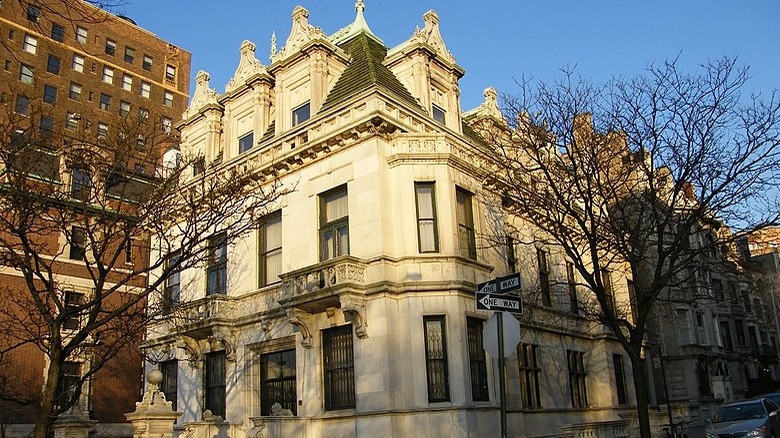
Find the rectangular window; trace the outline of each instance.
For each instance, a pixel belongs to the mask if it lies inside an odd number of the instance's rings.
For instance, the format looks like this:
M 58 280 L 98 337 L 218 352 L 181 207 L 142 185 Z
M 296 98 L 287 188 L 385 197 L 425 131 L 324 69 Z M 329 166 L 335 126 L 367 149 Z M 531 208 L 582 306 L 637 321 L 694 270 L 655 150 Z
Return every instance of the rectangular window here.
M 227 278 L 227 246 L 226 233 L 222 232 L 209 238 L 208 247 L 207 287 L 206 295 L 219 294 L 226 294 Z
M 123 90 L 132 92 L 132 88 L 133 78 L 132 76 L 127 74 L 123 74 L 121 87 Z
M 69 259 L 74 260 L 86 260 L 86 233 L 84 229 L 76 227 L 72 227 L 71 231 L 70 242 L 69 255 Z
M 322 331 L 323 355 L 323 371 L 325 410 L 331 410 L 351 408 L 355 408 L 355 396 L 353 342 L 352 325 L 345 325 L 328 329 Z
M 204 360 L 205 364 L 205 386 L 204 390 L 205 400 L 205 409 L 209 410 L 215 415 L 225 418 L 226 404 L 226 356 L 225 351 L 206 353 Z
M 104 47 L 105 54 L 112 56 L 116 55 L 116 42 L 110 39 L 106 38 L 105 43 L 105 49 Z
M 517 351 L 520 375 L 520 384 L 522 407 L 529 409 L 538 409 L 542 407 L 540 399 L 540 378 L 541 370 L 538 360 L 538 345 L 532 344 L 522 343 L 518 346 Z
M 472 199 L 473 195 L 460 187 L 456 187 L 456 215 L 458 226 L 458 239 L 460 255 L 473 259 L 477 259 L 476 250 L 476 245 L 474 224 L 473 220 Z
M 345 185 L 321 195 L 320 196 L 320 238 L 321 260 L 326 260 L 343 255 L 349 254 L 349 242 L 348 205 L 347 186 Z
M 134 62 L 135 50 L 135 49 L 126 46 L 125 48 L 124 55 L 124 61 L 127 63 L 131 64 Z
M 120 101 L 119 111 L 120 115 L 120 116 L 124 117 L 128 116 L 131 110 L 131 105 L 129 102 L 125 101 Z
M 99 138 L 104 138 L 108 136 L 109 127 L 106 123 L 102 122 L 98 122 L 97 127 L 97 134 Z
M 587 407 L 588 403 L 586 383 L 586 379 L 587 375 L 584 366 L 584 352 L 570 350 L 566 350 L 570 393 L 571 397 L 572 407 L 577 408 Z
M 172 121 L 170 118 L 166 117 L 161 117 L 161 131 L 166 134 L 171 134 L 172 125 Z
M 53 133 L 54 123 L 54 119 L 50 117 L 46 116 L 41 116 L 40 123 L 40 132 L 43 137 L 50 137 Z
M 734 321 L 737 343 L 738 345 L 743 346 L 747 346 L 747 339 L 745 334 L 744 321 L 741 319 L 737 319 Z
M 615 385 L 617 394 L 617 398 L 618 404 L 622 405 L 627 404 L 627 398 L 625 378 L 625 373 L 623 361 L 623 356 L 619 354 L 613 354 L 613 361 L 615 381 Z
M 61 62 L 59 57 L 49 54 L 47 62 L 47 72 L 57 75 L 59 75 Z
M 173 102 L 174 96 L 172 92 L 168 91 L 164 91 L 163 102 L 164 106 L 168 107 L 172 107 L 173 106 Z
M 64 307 L 63 312 L 68 315 L 62 323 L 62 328 L 68 330 L 77 330 L 80 326 L 79 307 L 85 303 L 85 296 L 84 294 L 71 291 L 65 291 L 63 305 Z
M 78 167 L 73 167 L 71 173 L 71 196 L 76 199 L 83 200 L 89 199 L 91 191 L 91 174 L 88 170 Z
M 435 201 L 435 187 L 434 183 L 415 182 L 415 189 L 418 232 L 418 248 L 420 253 L 431 252 L 438 252 L 438 242 Z
M 108 95 L 102 92 L 100 96 L 99 107 L 101 110 L 110 111 L 111 96 Z
M 424 316 L 423 321 L 424 325 L 425 347 L 426 371 L 429 402 L 445 402 L 450 400 L 450 393 L 448 373 L 448 364 L 447 355 L 445 317 L 443 316 Z
M 239 138 L 239 153 L 243 153 L 249 150 L 253 147 L 253 132 L 249 132 L 251 133 L 246 134 Z
M 713 278 L 712 281 L 713 296 L 720 302 L 724 302 L 725 298 L 723 284 L 722 280 L 717 278 Z
M 472 395 L 473 401 L 489 401 L 489 396 L 487 374 L 487 364 L 486 355 L 483 346 L 483 320 L 477 318 L 467 317 L 467 328 L 469 359 Z
M 77 55 L 74 54 L 72 60 L 72 69 L 77 72 L 83 73 L 84 71 L 84 66 L 85 60 L 83 56 Z
M 77 114 L 75 113 L 68 112 L 66 117 L 65 124 L 65 128 L 68 130 L 74 131 L 78 129 L 78 122 L 79 118 Z
M 55 398 L 55 405 L 60 406 L 70 404 L 69 402 L 74 396 L 77 389 L 81 382 L 81 362 L 66 361 L 61 365 L 59 380 L 57 387 Z
M 705 323 L 705 318 L 703 313 L 697 312 L 696 315 L 698 336 L 698 340 L 699 344 L 704 345 L 709 345 L 709 341 Z
M 37 54 L 37 42 L 38 44 L 37 38 L 29 34 L 25 34 L 23 42 L 23 50 L 34 55 Z
M 171 402 L 173 410 L 177 410 L 178 375 L 178 362 L 175 360 L 171 360 L 167 361 L 159 362 L 159 371 L 163 374 L 163 378 L 160 384 L 160 390 L 164 395 L 166 400 Z
M 570 304 L 570 310 L 572 314 L 577 315 L 579 314 L 579 308 L 576 283 L 576 278 L 574 266 L 572 262 L 566 262 L 567 276 L 567 280 L 569 296 Z
M 720 321 L 720 330 L 722 342 L 722 346 L 727 350 L 733 350 L 733 345 L 729 321 Z
M 612 285 L 611 276 L 611 271 L 606 269 L 601 269 L 601 278 L 604 289 L 605 300 L 610 309 L 614 309 L 615 304 L 614 293 Z
M 263 222 L 260 228 L 260 287 L 279 282 L 279 275 L 282 271 L 282 220 L 281 211 L 270 214 L 267 219 Z
M 151 56 L 144 54 L 143 57 L 142 68 L 147 71 L 151 71 L 153 62 L 153 58 Z
M 296 359 L 295 348 L 261 355 L 260 360 L 260 381 L 261 415 L 266 416 L 271 415 L 271 408 L 274 403 L 279 403 L 283 409 L 289 409 L 295 415 L 297 411 L 296 376 Z
M 173 308 L 179 304 L 180 300 L 180 284 L 181 278 L 180 269 L 176 266 L 180 259 L 181 254 L 178 250 L 169 255 L 165 263 L 167 269 L 169 273 L 165 281 L 163 296 L 162 309 L 164 314 L 168 314 Z
M 547 256 L 547 252 L 541 248 L 537 248 L 536 252 L 537 256 L 538 279 L 542 303 L 545 306 L 551 306 L 550 277 L 549 266 Z
M 676 309 L 677 319 L 677 328 L 679 345 L 688 345 L 693 343 L 692 330 L 691 326 L 690 313 L 688 309 Z
M 140 88 L 140 95 L 143 97 L 148 98 L 150 97 L 151 89 L 151 84 L 147 82 L 143 81 L 141 81 Z
M 149 110 L 144 108 L 139 108 L 139 119 L 144 120 L 148 119 L 149 117 Z
M 638 315 L 637 310 L 637 300 L 635 287 L 633 281 L 627 278 L 627 291 L 628 293 L 632 318 L 636 319 L 637 315 Z
M 167 63 L 165 73 L 165 77 L 166 81 L 170 82 L 174 82 L 176 77 L 176 67 L 172 65 L 168 64 Z
M 36 6 L 37 5 L 28 4 L 26 8 L 26 12 L 27 20 L 37 23 L 39 21 L 40 15 L 40 11 L 41 13 L 40 7 Z
M 77 26 L 75 32 L 75 36 L 77 43 L 83 45 L 87 44 L 87 29 L 79 26 Z
M 65 29 L 63 26 L 56 23 L 52 23 L 51 34 L 51 38 L 56 41 L 61 42 L 64 40 Z
M 19 79 L 21 83 L 28 84 L 33 84 L 34 77 L 33 75 L 33 71 L 32 67 L 25 64 L 20 64 L 20 72 Z
M 114 72 L 113 68 L 108 67 L 104 66 L 103 71 L 102 77 L 102 81 L 109 84 L 113 84 L 114 76 Z
M 44 84 L 43 101 L 46 103 L 53 104 L 56 102 L 57 94 L 57 88 L 48 84 Z
M 69 92 L 69 97 L 70 99 L 75 101 L 79 101 L 82 93 L 82 86 L 79 84 L 72 82 L 70 83 Z
M 310 118 L 310 102 L 306 102 L 306 103 L 296 108 L 292 112 L 292 127 L 302 123 Z
M 19 94 L 16 98 L 15 107 L 15 112 L 20 115 L 29 115 L 29 99 L 27 96 Z
M 446 113 L 443 109 L 436 105 L 432 105 L 432 115 L 434 119 L 438 122 L 442 124 L 445 124 L 446 118 Z

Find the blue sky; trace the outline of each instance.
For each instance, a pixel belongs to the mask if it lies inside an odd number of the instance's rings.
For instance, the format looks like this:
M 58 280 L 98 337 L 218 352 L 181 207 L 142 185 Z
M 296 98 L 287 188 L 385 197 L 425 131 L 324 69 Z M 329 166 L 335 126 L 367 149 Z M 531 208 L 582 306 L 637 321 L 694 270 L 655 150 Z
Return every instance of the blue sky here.
M 462 109 L 467 110 L 481 103 L 483 89 L 493 85 L 501 94 L 516 91 L 514 79 L 524 75 L 547 81 L 560 77 L 560 67 L 576 65 L 580 75 L 601 83 L 614 75 L 632 75 L 640 73 L 650 63 L 678 57 L 684 67 L 694 69 L 700 63 L 725 55 L 738 57 L 740 63 L 749 66 L 753 78 L 749 89 L 766 93 L 780 88 L 780 0 L 591 0 L 471 0 L 366 0 L 365 17 L 373 32 L 391 48 L 407 39 L 417 26 L 423 27 L 422 14 L 433 8 L 440 18 L 440 29 L 447 47 L 467 74 L 460 81 Z M 272 31 L 276 32 L 279 49 L 290 33 L 292 9 L 299 4 L 310 10 L 309 22 L 330 34 L 355 20 L 354 0 L 161 0 L 128 0 L 128 4 L 115 11 L 131 17 L 142 27 L 192 53 L 192 77 L 199 69 L 211 73 L 211 86 L 221 93 L 238 65 L 240 43 L 247 38 L 256 44 L 258 60 L 267 65 Z

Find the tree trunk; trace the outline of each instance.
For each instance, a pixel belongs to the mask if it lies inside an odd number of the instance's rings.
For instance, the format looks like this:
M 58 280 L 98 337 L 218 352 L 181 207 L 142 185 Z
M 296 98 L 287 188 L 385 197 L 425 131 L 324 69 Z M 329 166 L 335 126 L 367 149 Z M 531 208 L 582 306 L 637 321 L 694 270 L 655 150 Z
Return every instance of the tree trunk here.
M 649 383 L 647 377 L 647 372 L 645 360 L 641 356 L 641 346 L 636 349 L 639 351 L 629 351 L 629 356 L 632 366 L 633 381 L 636 395 L 639 432 L 639 436 L 643 438 L 650 438 L 651 434 L 648 407 L 649 409 Z
M 60 355 L 56 354 L 52 356 L 48 367 L 46 381 L 43 390 L 41 402 L 41 408 L 35 422 L 32 437 L 35 438 L 46 438 L 48 437 L 55 419 L 51 414 L 54 410 L 55 398 L 59 381 L 61 366 Z

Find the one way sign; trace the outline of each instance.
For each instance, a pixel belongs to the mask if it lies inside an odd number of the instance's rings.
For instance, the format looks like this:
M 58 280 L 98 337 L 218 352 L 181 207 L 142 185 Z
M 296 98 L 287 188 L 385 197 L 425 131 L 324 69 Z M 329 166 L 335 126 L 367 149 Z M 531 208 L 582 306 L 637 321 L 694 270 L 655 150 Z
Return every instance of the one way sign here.
M 478 309 L 489 310 L 506 311 L 518 314 L 523 312 L 521 299 L 516 296 L 493 294 L 483 294 L 478 292 L 476 296 Z

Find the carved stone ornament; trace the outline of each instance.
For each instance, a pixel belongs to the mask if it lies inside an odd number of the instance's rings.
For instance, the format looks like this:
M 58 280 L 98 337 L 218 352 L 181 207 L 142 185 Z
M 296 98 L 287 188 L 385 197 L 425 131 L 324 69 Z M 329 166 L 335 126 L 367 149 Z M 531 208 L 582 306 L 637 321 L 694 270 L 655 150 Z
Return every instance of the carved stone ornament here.
M 364 298 L 350 295 L 343 295 L 339 297 L 340 304 L 346 320 L 352 322 L 355 328 L 355 332 L 359 339 L 366 338 L 368 335 L 366 330 L 367 328 L 366 307 Z
M 301 310 L 293 308 L 287 309 L 288 322 L 296 327 L 301 335 L 301 345 L 305 348 L 312 348 L 311 337 L 311 332 L 309 326 L 311 322 L 311 315 Z
M 265 67 L 254 56 L 256 48 L 255 44 L 248 40 L 244 40 L 240 48 L 240 62 L 233 76 L 228 82 L 226 86 L 226 92 L 229 92 L 238 88 L 246 82 L 246 80 L 257 74 L 267 74 Z
M 455 58 L 446 48 L 445 44 L 439 30 L 439 18 L 435 11 L 431 10 L 422 15 L 425 24 L 423 29 L 417 28 L 409 41 L 412 43 L 424 44 L 428 46 L 438 55 L 442 58 L 453 64 L 455 63 Z
M 197 339 L 184 335 L 179 335 L 177 342 L 177 347 L 181 348 L 186 353 L 188 362 L 191 368 L 197 368 L 198 362 L 202 360 L 203 354 L 201 347 Z
M 182 116 L 186 119 L 196 114 L 199 109 L 209 104 L 217 103 L 217 94 L 216 90 L 209 87 L 210 78 L 210 74 L 200 69 L 195 77 L 196 85 L 194 93 L 189 106 Z
M 308 23 L 309 12 L 301 6 L 296 6 L 292 14 L 292 28 L 284 47 L 277 52 L 271 59 L 272 63 L 283 59 L 297 52 L 302 47 L 309 42 L 317 39 L 321 39 L 325 40 L 327 37 L 321 29 L 313 26 Z
M 364 32 L 380 42 L 382 42 L 370 29 L 364 17 L 365 5 L 363 0 L 357 0 L 355 5 L 356 13 L 356 17 L 353 23 L 341 29 L 329 37 L 331 42 L 337 45 L 349 39 L 353 36 L 361 32 Z
M 498 120 L 503 120 L 503 116 L 498 106 L 497 97 L 497 93 L 495 89 L 491 87 L 484 90 L 484 95 L 485 99 L 483 103 L 477 108 L 477 112 L 478 116 L 494 118 Z
M 212 336 L 210 339 L 219 343 L 225 350 L 225 357 L 228 362 L 235 362 L 236 358 L 235 337 L 231 330 L 225 327 L 215 327 Z M 218 349 L 218 346 L 216 347 L 212 344 L 212 350 Z

